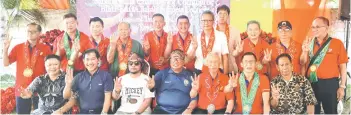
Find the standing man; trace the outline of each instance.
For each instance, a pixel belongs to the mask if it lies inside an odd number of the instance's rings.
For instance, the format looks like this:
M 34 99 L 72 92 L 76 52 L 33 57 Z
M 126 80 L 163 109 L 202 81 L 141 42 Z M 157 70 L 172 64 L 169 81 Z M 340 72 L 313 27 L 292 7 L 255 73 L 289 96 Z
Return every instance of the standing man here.
M 45 59 L 45 68 L 47 72 L 48 73 L 39 76 L 34 79 L 32 83 L 28 86 L 29 87 L 21 92 L 21 97 L 24 98 L 30 98 L 32 97 L 34 93 L 38 93 L 40 99 L 39 100 L 39 105 L 38 109 L 35 109 L 31 114 L 39 115 L 46 114 L 50 114 L 62 106 L 66 103 L 66 99 L 69 99 L 69 97 L 65 97 L 63 96 L 63 92 L 65 85 L 65 75 L 60 69 L 60 57 L 54 54 L 49 54 Z
M 199 98 L 197 106 L 197 108 L 195 111 L 196 114 L 231 114 L 232 110 L 234 106 L 234 96 L 232 92 L 226 92 L 228 93 L 223 92 L 224 88 L 224 87 L 228 85 L 228 81 L 229 79 L 227 75 L 220 72 L 219 73 L 220 58 L 220 54 L 212 52 L 211 52 L 207 55 L 206 59 L 207 63 L 206 63 L 209 69 L 209 72 L 204 72 L 199 75 L 199 78 L 195 77 L 192 84 L 193 86 L 191 92 L 191 97 L 196 97 L 199 93 Z
M 214 18 L 215 18 L 214 14 L 210 11 L 204 11 L 202 14 L 201 19 L 203 31 L 197 38 L 197 44 L 199 44 L 197 48 L 196 49 L 191 46 L 191 50 L 187 52 L 187 57 L 189 57 L 189 59 L 194 59 L 196 56 L 195 65 L 195 72 L 198 74 L 202 72 L 207 72 L 208 70 L 207 66 L 204 65 L 205 60 L 209 52 L 217 52 L 221 54 L 221 59 L 222 61 L 220 66 L 221 70 L 222 73 L 227 74 L 228 72 L 228 46 L 226 36 L 223 32 L 218 31 L 214 29 Z
M 333 38 L 328 35 L 329 25 L 329 20 L 324 17 L 318 17 L 313 20 L 312 26 L 312 30 L 314 37 L 305 40 L 302 47 L 303 51 L 301 56 L 301 60 L 303 64 L 308 64 L 306 75 L 312 84 L 313 89 L 315 93 L 318 103 L 315 107 L 315 114 L 320 114 L 321 103 L 323 106 L 324 113 L 329 114 L 337 114 L 337 104 L 340 99 L 341 101 L 345 94 L 344 94 L 346 79 L 346 64 L 348 61 L 347 53 L 343 44 L 339 39 Z
M 187 52 L 193 40 L 193 42 L 195 42 L 194 39 L 196 39 L 189 31 L 190 24 L 188 16 L 182 15 L 178 17 L 177 22 L 178 33 L 174 35 L 173 35 L 171 40 L 167 40 L 167 46 L 165 52 L 166 57 L 169 57 L 171 51 L 178 49 L 182 50 L 183 52 Z M 195 62 L 195 60 L 185 60 L 185 68 L 188 70 L 193 72 L 195 70 L 194 66 Z M 198 46 L 196 45 L 192 45 L 196 48 Z
M 173 51 L 172 50 L 170 57 L 170 62 L 171 68 L 168 68 L 160 71 L 155 75 L 154 80 L 155 86 L 149 88 L 154 88 L 151 90 L 155 90 L 157 104 L 152 113 L 155 114 L 191 114 L 193 110 L 196 106 L 197 100 L 196 98 L 191 98 L 189 94 L 191 90 L 192 86 L 191 87 L 192 82 L 191 78 L 192 74 L 183 68 L 184 64 L 185 55 L 183 51 L 177 49 Z
M 228 70 L 229 72 L 234 71 L 236 74 L 238 71 L 238 67 L 234 56 L 230 53 L 232 53 L 235 47 L 235 43 L 237 43 L 241 42 L 240 33 L 240 31 L 233 27 L 229 25 L 230 9 L 227 5 L 222 5 L 217 8 L 218 23 L 217 24 L 216 30 L 223 32 L 224 32 L 227 38 L 227 40 L 229 51 L 228 60 L 229 64 Z
M 243 69 L 243 71 L 240 75 L 230 79 L 229 82 L 229 86 L 228 84 L 225 88 L 225 92 L 229 91 L 233 91 L 234 87 L 235 88 L 234 93 L 236 98 L 236 102 L 237 106 L 235 112 L 237 114 L 269 114 L 270 110 L 270 105 L 269 101 L 270 95 L 270 83 L 267 76 L 260 74 L 256 72 L 256 64 L 257 60 L 256 55 L 252 52 L 245 52 L 241 58 L 241 65 Z
M 252 20 L 254 21 L 249 21 L 247 24 L 247 28 L 248 38 L 244 40 L 241 42 L 237 42 L 235 49 L 234 51 L 233 49 L 232 55 L 236 57 L 236 60 L 238 64 L 241 64 L 241 57 L 243 57 L 243 54 L 247 52 L 253 52 L 257 57 L 256 67 L 255 67 L 257 72 L 260 74 L 267 74 L 267 64 L 271 59 L 270 55 L 272 52 L 272 50 L 268 50 L 269 46 L 269 44 L 263 40 L 260 36 L 262 30 L 260 28 L 260 23 L 256 21 Z M 241 73 L 243 70 L 243 69 L 240 65 L 239 70 Z
M 5 38 L 4 43 L 3 62 L 4 66 L 8 66 L 16 61 L 16 79 L 15 86 L 16 92 L 15 90 L 16 100 L 16 114 L 30 114 L 32 105 L 32 99 L 25 99 L 20 96 L 22 90 L 28 87 L 28 86 L 36 77 L 45 73 L 44 58 L 51 53 L 50 47 L 46 45 L 39 43 L 39 37 L 42 30 L 41 26 L 35 23 L 31 23 L 27 25 L 27 38 L 26 42 L 17 45 L 11 50 L 10 55 L 8 52 L 11 41 L 11 39 L 8 34 L 6 40 Z M 37 105 L 37 99 L 34 99 L 34 109 Z
M 307 78 L 299 74 L 294 73 L 293 70 L 294 64 L 293 66 L 292 60 L 293 60 L 290 54 L 284 53 L 279 55 L 276 59 L 277 66 L 279 73 L 279 75 L 271 80 L 271 89 L 272 96 L 270 99 L 270 103 L 272 108 L 271 111 L 272 114 L 302 114 L 306 113 L 306 107 L 307 109 L 307 114 L 314 114 L 314 105 L 318 103 L 316 99 L 311 85 Z
M 65 24 L 65 33 L 62 34 L 58 36 L 53 44 L 54 47 L 53 50 L 54 53 L 59 56 L 62 57 L 61 66 L 62 70 L 66 70 L 67 66 L 75 67 L 74 68 L 74 73 L 75 75 L 85 69 L 84 66 L 81 56 L 84 51 L 93 47 L 91 44 L 88 36 L 78 30 L 77 29 L 78 23 L 76 15 L 75 15 L 71 13 L 64 15 L 63 19 Z
M 110 42 L 110 39 L 104 37 L 103 32 L 104 26 L 104 22 L 98 17 L 93 17 L 95 18 L 91 18 L 89 22 L 90 28 L 91 36 L 89 37 L 91 45 L 98 50 L 100 55 L 101 55 L 101 61 L 99 62 L 99 66 L 101 70 L 108 71 L 109 69 L 109 64 L 107 61 L 107 49 Z
M 164 16 L 161 14 L 157 13 L 152 16 L 153 24 L 153 28 L 154 30 L 149 32 L 144 35 L 143 43 L 143 47 L 145 54 L 146 59 L 147 59 L 151 66 L 150 71 L 150 75 L 154 75 L 160 70 L 167 68 L 169 65 L 165 55 L 164 55 L 167 43 L 167 39 L 168 35 L 163 29 L 166 23 L 165 22 Z
M 302 50 L 301 44 L 292 39 L 292 26 L 290 22 L 288 21 L 281 21 L 278 25 L 278 30 L 279 40 L 271 45 L 270 48 L 272 51 L 271 58 L 273 59 L 269 61 L 270 67 L 270 77 L 271 79 L 275 77 L 279 74 L 277 66 L 276 61 L 275 61 L 278 56 L 279 55 L 285 53 L 289 54 L 292 59 L 293 71 L 294 73 L 298 74 L 302 74 L 301 71 L 303 71 L 304 67 L 301 66 L 300 59 L 301 54 Z
M 107 114 L 110 107 L 111 101 L 111 93 L 113 89 L 113 81 L 111 75 L 107 72 L 99 69 L 98 64 L 100 57 L 99 52 L 95 49 L 88 49 L 82 54 L 84 63 L 86 70 L 78 74 L 73 78 L 73 72 L 71 68 L 68 68 L 67 73 L 66 80 L 66 85 L 63 94 L 65 98 L 71 96 L 70 100 L 63 106 L 54 112 L 53 114 L 61 114 L 69 110 L 79 101 L 80 114 Z
M 109 49 L 107 55 L 107 61 L 111 64 L 110 67 L 110 72 L 113 77 L 114 78 L 118 76 L 119 77 L 125 74 L 127 69 L 128 59 L 128 58 L 133 51 L 139 55 L 143 56 L 144 54 L 142 46 L 139 42 L 131 38 L 130 35 L 131 31 L 130 24 L 126 22 L 122 22 L 118 24 L 118 34 L 117 36 L 113 35 L 111 38 Z
M 114 90 L 112 94 L 113 99 L 118 100 L 116 99 L 122 98 L 121 105 L 117 111 L 117 114 L 151 114 L 151 110 L 150 107 L 151 101 L 154 96 L 154 92 L 150 92 L 149 86 L 152 80 L 150 77 L 142 73 L 142 69 L 146 66 L 143 59 L 138 54 L 134 53 L 132 53 L 129 58 L 128 61 L 128 67 L 129 73 L 126 74 L 122 76 L 115 81 Z

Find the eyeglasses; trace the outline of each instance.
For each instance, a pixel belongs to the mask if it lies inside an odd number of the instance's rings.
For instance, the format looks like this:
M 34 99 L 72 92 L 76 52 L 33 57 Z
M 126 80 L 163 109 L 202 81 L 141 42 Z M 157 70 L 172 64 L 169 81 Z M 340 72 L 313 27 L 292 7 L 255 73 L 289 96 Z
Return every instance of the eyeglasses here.
M 132 65 L 139 66 L 141 63 L 138 61 L 129 61 L 128 64 L 130 66 L 134 66 Z
M 311 26 L 311 29 L 319 29 L 327 26 Z

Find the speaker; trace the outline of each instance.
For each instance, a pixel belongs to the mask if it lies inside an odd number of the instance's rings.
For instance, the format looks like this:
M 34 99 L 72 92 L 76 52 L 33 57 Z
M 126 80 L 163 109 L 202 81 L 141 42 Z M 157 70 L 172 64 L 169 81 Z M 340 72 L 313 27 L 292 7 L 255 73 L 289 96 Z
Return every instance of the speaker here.
M 350 20 L 350 2 L 351 0 L 340 0 L 339 7 L 340 5 L 339 9 L 340 7 L 340 19 L 343 20 Z

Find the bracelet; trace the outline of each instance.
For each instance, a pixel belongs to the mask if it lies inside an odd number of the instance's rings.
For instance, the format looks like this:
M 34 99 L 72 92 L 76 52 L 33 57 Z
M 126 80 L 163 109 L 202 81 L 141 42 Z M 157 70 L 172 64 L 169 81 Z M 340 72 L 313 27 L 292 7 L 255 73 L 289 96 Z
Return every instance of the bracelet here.
M 338 87 L 343 88 L 345 89 L 347 87 L 345 85 L 341 85 Z

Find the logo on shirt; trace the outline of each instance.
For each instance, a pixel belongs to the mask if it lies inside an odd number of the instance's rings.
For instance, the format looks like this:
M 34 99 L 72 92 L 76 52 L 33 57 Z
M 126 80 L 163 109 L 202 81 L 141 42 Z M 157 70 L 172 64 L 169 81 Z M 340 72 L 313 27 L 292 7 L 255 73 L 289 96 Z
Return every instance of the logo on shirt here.
M 165 81 L 165 83 L 171 83 L 171 81 Z
M 99 84 L 97 85 L 101 85 L 103 84 Z
M 328 52 L 332 52 L 332 50 L 333 49 L 329 48 Z
M 186 86 L 190 83 L 189 82 L 186 78 L 184 81 L 184 85 Z

